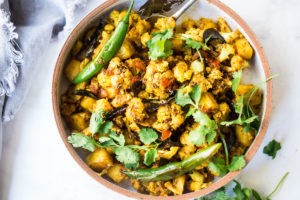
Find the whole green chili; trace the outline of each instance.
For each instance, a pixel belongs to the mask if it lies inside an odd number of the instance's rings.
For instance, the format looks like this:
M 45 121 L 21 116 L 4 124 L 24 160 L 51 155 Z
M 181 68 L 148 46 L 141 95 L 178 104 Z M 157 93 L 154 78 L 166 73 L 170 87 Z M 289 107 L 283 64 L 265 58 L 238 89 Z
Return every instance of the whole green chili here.
M 131 3 L 127 13 L 119 23 L 111 36 L 106 42 L 105 44 L 98 54 L 95 59 L 91 60 L 87 65 L 76 77 L 73 81 L 74 85 L 85 81 L 91 78 L 96 74 L 104 67 L 106 66 L 108 62 L 112 59 L 119 50 L 125 38 L 129 25 L 129 17 L 135 0 L 131 0 Z
M 217 143 L 210 146 L 194 154 L 188 158 L 179 162 L 171 163 L 161 166 L 157 168 L 145 168 L 139 169 L 136 171 L 126 171 L 122 172 L 131 178 L 136 179 L 142 181 L 163 181 L 170 180 L 181 175 L 186 173 L 192 170 L 210 158 L 217 153 L 219 149 L 222 145 L 221 143 Z

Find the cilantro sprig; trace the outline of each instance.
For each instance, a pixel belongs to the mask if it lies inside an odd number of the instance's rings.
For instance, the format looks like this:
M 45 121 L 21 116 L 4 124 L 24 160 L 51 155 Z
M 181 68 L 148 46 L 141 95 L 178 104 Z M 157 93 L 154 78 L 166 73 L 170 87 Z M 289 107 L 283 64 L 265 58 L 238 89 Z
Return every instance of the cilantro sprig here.
M 205 40 L 205 43 L 199 42 L 194 40 L 187 35 L 183 34 L 180 34 L 174 35 L 173 30 L 170 26 L 170 28 L 161 32 L 153 33 L 152 34 L 152 38 L 145 44 L 147 45 L 149 49 L 149 53 L 148 54 L 150 59 L 153 60 L 164 57 L 167 57 L 173 54 L 173 43 L 169 40 L 171 39 L 175 39 L 184 40 L 185 42 L 184 48 L 190 48 L 195 49 L 198 53 L 201 61 L 203 64 L 203 59 L 201 55 L 199 50 L 202 49 L 208 49 L 209 51 L 209 47 L 207 45 L 208 40 L 209 41 L 210 37 Z
M 152 34 L 152 38 L 146 43 L 149 49 L 149 57 L 151 60 L 155 60 L 162 57 L 167 57 L 173 54 L 173 49 L 172 51 L 173 43 L 168 39 L 171 39 L 173 35 L 173 31 L 172 28 L 170 28 L 161 32 L 155 33 Z
M 233 90 L 237 97 L 237 101 L 235 104 L 235 111 L 238 115 L 238 118 L 234 120 L 230 121 L 224 121 L 219 124 L 227 126 L 234 125 L 240 125 L 244 127 L 244 131 L 249 133 L 252 129 L 253 130 L 257 133 L 260 123 L 259 116 L 255 114 L 250 105 L 250 101 L 252 98 L 255 92 L 260 88 L 262 84 L 278 76 L 277 74 L 272 76 L 261 82 L 244 95 L 238 96 L 237 93 L 237 89 L 242 77 L 242 73 L 243 72 L 239 71 L 233 74 L 232 86 L 232 90 Z
M 102 111 L 92 113 L 89 127 L 92 133 L 92 137 L 90 137 L 80 133 L 72 133 L 72 135 L 68 137 L 68 141 L 75 147 L 80 147 L 84 149 L 88 150 L 92 152 L 97 148 L 106 148 L 110 147 L 114 148 L 114 152 L 118 161 L 124 164 L 125 168 L 130 169 L 139 167 L 140 160 L 140 156 L 138 151 L 142 150 L 146 151 L 144 158 L 144 164 L 148 166 L 155 162 L 155 157 L 157 153 L 157 148 L 159 144 L 154 142 L 158 139 L 158 134 L 154 130 L 150 128 L 144 128 L 139 131 L 139 135 L 141 142 L 148 146 L 129 145 L 125 145 L 125 138 L 123 134 L 119 134 L 112 130 L 113 122 L 109 121 L 105 121 L 105 117 L 106 113 Z M 102 135 L 97 142 L 93 137 L 94 133 L 99 133 Z M 151 143 L 155 143 L 151 145 Z
M 178 90 L 178 91 L 175 98 L 176 105 L 177 104 L 183 107 L 183 106 L 190 105 L 189 111 L 187 112 L 186 116 L 190 116 L 192 115 L 195 121 L 199 123 L 198 127 L 191 131 L 190 130 L 189 136 L 189 140 L 192 144 L 201 145 L 206 142 L 210 143 L 213 142 L 214 138 L 215 138 L 217 133 L 216 134 L 217 125 L 215 121 L 210 119 L 208 115 L 202 112 L 199 108 L 199 102 L 201 98 L 201 88 L 199 85 L 195 85 L 189 93 L 184 93 L 183 89 Z
M 275 140 L 274 139 L 268 143 L 269 144 L 265 146 L 263 150 L 263 154 L 264 153 L 272 157 L 273 160 L 276 157 L 277 153 L 281 148 L 281 144 Z
M 208 168 L 212 171 L 216 173 L 220 176 L 222 177 L 225 176 L 230 170 L 230 172 L 239 170 L 246 166 L 246 162 L 243 154 L 240 156 L 235 156 L 233 157 L 231 162 L 229 165 L 221 158 L 217 157 L 213 157 L 212 161 L 209 162 Z
M 252 199 L 259 200 L 270 200 L 271 198 L 278 189 L 289 173 L 288 171 L 280 180 L 273 191 L 266 197 L 261 197 L 263 196 L 256 191 L 256 190 L 244 187 L 242 187 L 242 186 L 238 181 L 234 180 L 235 186 L 232 190 L 232 192 L 227 192 L 224 187 L 221 188 L 214 193 L 213 197 L 201 197 L 193 200 L 248 200 Z M 234 196 L 229 196 L 229 193 L 234 193 Z

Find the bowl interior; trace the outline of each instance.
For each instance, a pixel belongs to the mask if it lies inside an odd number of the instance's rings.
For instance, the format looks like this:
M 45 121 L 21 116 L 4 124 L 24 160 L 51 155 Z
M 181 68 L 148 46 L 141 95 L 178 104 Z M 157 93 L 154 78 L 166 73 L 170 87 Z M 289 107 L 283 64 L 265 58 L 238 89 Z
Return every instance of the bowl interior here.
M 244 29 L 244 26 L 237 22 L 230 14 L 231 10 L 225 11 L 216 5 L 215 2 L 220 3 L 215 0 L 201 0 L 203 1 L 198 1 L 178 19 L 177 24 L 180 24 L 184 19 L 191 18 L 196 20 L 201 17 L 210 18 L 215 20 L 219 17 L 224 17 L 232 30 L 239 29 L 249 41 L 254 49 L 254 55 L 250 63 L 252 68 L 243 70 L 243 78 L 242 83 L 251 83 L 256 84 L 266 79 L 266 74 L 269 73 L 264 66 L 262 55 L 257 53 L 260 47 L 252 40 L 254 36 L 249 35 L 249 31 Z M 60 97 L 66 90 L 70 84 L 63 74 L 63 69 L 70 59 L 70 52 L 77 39 L 81 38 L 88 29 L 98 24 L 99 19 L 103 18 L 107 18 L 112 10 L 122 10 L 128 8 L 130 2 L 125 0 L 117 1 L 112 0 L 113 3 L 107 7 L 100 10 L 94 11 L 86 17 L 83 20 L 73 31 L 65 44 L 64 48 L 60 54 L 60 58 L 56 66 L 57 72 L 56 80 L 54 80 L 56 91 L 56 98 L 53 103 L 57 105 L 53 112 L 57 112 L 59 120 L 57 120 L 58 126 L 61 123 L 63 134 L 64 142 L 66 143 L 66 139 L 70 132 L 60 115 L 59 107 L 60 103 Z M 266 113 L 267 93 L 267 87 L 264 83 L 261 88 L 263 92 L 263 108 L 261 114 L 261 118 L 263 122 Z M 76 153 L 81 159 L 81 166 L 86 155 L 86 152 L 79 149 L 75 149 Z M 123 188 L 135 192 L 128 182 L 123 183 L 118 185 Z M 135 1 L 134 9 L 137 10 L 146 0 Z M 89 171 L 89 173 L 97 174 L 86 166 L 84 169 Z M 256 142 L 254 141 L 246 154 L 246 156 Z M 256 148 L 250 157 L 252 157 L 256 151 L 258 147 L 253 147 Z M 222 180 L 216 178 L 215 182 L 218 182 Z M 109 178 L 104 177 L 107 181 L 111 182 Z M 70 144 L 66 144 L 70 151 Z M 226 176 L 220 179 L 225 179 L 228 176 Z M 152 196 L 151 199 L 155 199 Z

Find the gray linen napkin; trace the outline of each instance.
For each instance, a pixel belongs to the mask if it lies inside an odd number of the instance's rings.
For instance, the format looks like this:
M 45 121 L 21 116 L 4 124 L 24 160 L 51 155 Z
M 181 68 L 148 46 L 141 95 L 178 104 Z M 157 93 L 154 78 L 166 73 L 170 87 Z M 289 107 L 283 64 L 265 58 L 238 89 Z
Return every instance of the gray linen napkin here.
M 43 57 L 43 51 L 50 42 L 52 38 L 56 37 L 59 32 L 62 32 L 59 38 L 63 39 L 67 32 L 71 30 L 73 26 L 74 11 L 85 6 L 87 2 L 86 0 L 10 0 L 0 0 L 0 158 L 1 160 L 2 138 L 2 123 L 11 120 L 22 105 L 24 98 L 30 86 L 31 81 L 36 74 L 38 68 L 43 67 L 43 62 L 39 59 Z

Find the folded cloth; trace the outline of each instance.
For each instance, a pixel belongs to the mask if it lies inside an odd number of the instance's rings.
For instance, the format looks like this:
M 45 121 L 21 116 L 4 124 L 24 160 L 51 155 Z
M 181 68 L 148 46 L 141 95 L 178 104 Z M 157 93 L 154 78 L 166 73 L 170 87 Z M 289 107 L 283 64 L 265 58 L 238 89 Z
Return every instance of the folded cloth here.
M 5 0 L 0 0 L 0 158 L 1 160 L 2 138 L 2 123 L 11 120 L 19 109 L 30 86 L 30 83 L 40 65 L 39 58 L 43 57 L 43 53 L 42 49 L 50 43 L 51 39 L 56 36 L 60 32 L 64 32 L 61 37 L 71 30 L 73 26 L 74 11 L 78 8 L 86 6 L 87 0 L 67 0 L 63 1 L 59 0 L 15 0 L 11 1 Z

